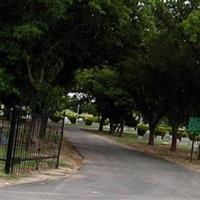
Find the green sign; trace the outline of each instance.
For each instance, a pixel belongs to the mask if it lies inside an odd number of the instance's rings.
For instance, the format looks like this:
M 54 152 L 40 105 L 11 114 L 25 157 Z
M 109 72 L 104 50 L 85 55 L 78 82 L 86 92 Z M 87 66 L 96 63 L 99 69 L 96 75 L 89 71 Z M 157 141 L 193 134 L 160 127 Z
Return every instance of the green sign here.
M 190 117 L 189 121 L 188 130 L 191 132 L 200 132 L 200 118 L 196 117 Z

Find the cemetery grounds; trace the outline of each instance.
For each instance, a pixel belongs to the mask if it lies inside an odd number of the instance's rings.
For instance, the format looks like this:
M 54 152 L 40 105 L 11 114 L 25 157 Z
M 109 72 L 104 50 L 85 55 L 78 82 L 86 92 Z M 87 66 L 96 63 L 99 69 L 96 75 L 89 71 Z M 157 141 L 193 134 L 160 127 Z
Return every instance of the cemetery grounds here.
M 200 160 L 197 160 L 198 154 L 198 149 L 199 143 L 196 142 L 195 145 L 193 159 L 194 160 L 190 161 L 190 157 L 191 151 L 192 141 L 189 140 L 189 138 L 182 138 L 180 142 L 178 139 L 177 146 L 177 152 L 170 152 L 171 137 L 168 133 L 162 140 L 161 136 L 157 136 L 155 139 L 155 146 L 147 145 L 148 137 L 148 133 L 143 136 L 139 136 L 137 135 L 137 131 L 133 128 L 125 128 L 125 133 L 124 131 L 123 137 L 118 137 L 118 134 L 110 135 L 108 130 L 105 127 L 104 131 L 97 131 L 97 125 L 93 124 L 95 125 L 89 126 L 79 125 L 81 129 L 86 130 L 93 134 L 97 134 L 108 138 L 122 145 L 126 145 L 138 151 L 151 155 L 171 161 L 190 169 L 200 172 Z

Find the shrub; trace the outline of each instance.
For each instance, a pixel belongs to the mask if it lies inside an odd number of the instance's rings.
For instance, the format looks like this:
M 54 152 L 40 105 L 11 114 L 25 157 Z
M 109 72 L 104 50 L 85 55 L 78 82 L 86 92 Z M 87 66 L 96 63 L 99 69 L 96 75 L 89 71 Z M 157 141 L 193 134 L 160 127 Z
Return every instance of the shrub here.
M 94 116 L 90 114 L 84 113 L 79 116 L 79 117 L 83 119 L 85 123 L 85 125 L 92 125 L 92 123 L 98 123 L 100 121 L 99 118 L 99 117 Z
M 99 122 L 99 118 L 97 117 L 92 116 L 90 117 L 86 117 L 84 118 L 85 124 L 86 125 L 92 125 L 92 123 L 98 123 Z
M 137 134 L 139 135 L 137 136 L 144 136 L 147 130 L 142 128 L 138 128 Z
M 179 130 L 178 132 L 178 136 L 182 138 L 186 138 L 188 135 L 186 131 Z
M 156 130 L 155 133 L 156 138 L 157 136 L 161 136 L 163 139 L 164 137 L 166 134 L 167 133 L 159 130 Z
M 200 134 L 198 132 L 194 133 L 189 132 L 188 134 L 188 138 L 192 141 L 195 140 L 196 141 L 200 141 Z
M 158 137 L 156 136 L 161 136 L 163 139 L 166 134 L 168 130 L 167 128 L 163 127 L 157 127 L 155 131 L 155 136 Z
M 67 117 L 70 121 L 72 124 L 76 124 L 76 120 L 77 120 L 76 116 L 67 116 Z
M 63 113 L 59 112 L 57 112 L 53 114 L 50 118 L 53 122 L 59 122 L 63 117 Z
M 138 127 L 138 131 L 137 132 L 138 136 L 144 136 L 146 132 L 149 128 L 148 125 L 142 124 L 141 124 L 136 127 Z
M 67 112 L 65 115 L 70 121 L 72 124 L 76 124 L 77 116 L 77 114 L 73 112 Z
M 86 118 L 85 121 L 85 125 L 91 126 L 93 122 L 92 119 Z
M 186 131 L 182 130 L 178 130 L 177 134 L 177 138 L 180 140 L 183 138 L 187 137 L 188 135 Z M 172 131 L 171 130 L 169 134 L 172 135 Z

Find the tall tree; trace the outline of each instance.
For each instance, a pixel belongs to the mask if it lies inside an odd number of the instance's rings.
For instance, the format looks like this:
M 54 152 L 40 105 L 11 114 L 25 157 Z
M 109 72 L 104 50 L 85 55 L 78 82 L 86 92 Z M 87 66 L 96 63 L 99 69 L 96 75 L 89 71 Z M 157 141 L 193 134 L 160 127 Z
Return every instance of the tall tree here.
M 92 96 L 95 100 L 96 107 L 103 120 L 104 119 L 109 118 L 110 122 L 110 133 L 113 133 L 114 129 L 114 123 L 119 123 L 123 124 L 125 117 L 131 110 L 133 106 L 133 102 L 129 97 L 127 93 L 120 88 L 119 76 L 118 71 L 107 68 L 97 68 L 95 69 L 86 69 L 82 71 L 78 71 L 76 75 L 77 84 L 78 84 L 80 91 Z M 100 122 L 100 126 L 102 129 L 102 125 Z
M 199 74 L 199 61 L 198 52 L 196 52 L 191 43 L 186 41 L 187 39 L 184 34 L 183 23 L 193 11 L 195 8 L 197 9 L 199 5 L 199 1 L 158 1 L 155 7 L 155 22 L 156 28 L 155 35 L 152 41 L 153 47 L 151 52 L 151 56 L 153 59 L 154 66 L 155 66 L 161 75 L 162 87 L 163 89 L 161 94 L 164 102 L 165 112 L 172 127 L 172 140 L 171 151 L 176 151 L 177 139 L 177 131 L 180 125 L 182 125 L 191 113 L 197 98 L 198 84 L 197 74 Z M 155 48 L 159 46 L 159 49 Z
M 118 59 L 120 54 L 114 54 L 113 50 L 121 52 L 120 33 L 129 21 L 130 10 L 123 1 L 103 1 L 90 0 L 84 1 L 72 0 L 41 0 L 35 1 L 31 0 L 25 1 L 26 0 L 18 1 L 11 0 L 1 2 L 0 9 L 0 38 L 1 42 L 0 49 L 1 62 L 15 78 L 16 85 L 20 88 L 24 100 L 25 98 L 35 111 L 45 113 L 51 111 L 44 109 L 44 99 L 53 95 L 58 88 L 58 84 L 68 85 L 73 76 L 73 72 L 78 68 L 88 66 L 93 67 L 97 65 L 114 62 Z

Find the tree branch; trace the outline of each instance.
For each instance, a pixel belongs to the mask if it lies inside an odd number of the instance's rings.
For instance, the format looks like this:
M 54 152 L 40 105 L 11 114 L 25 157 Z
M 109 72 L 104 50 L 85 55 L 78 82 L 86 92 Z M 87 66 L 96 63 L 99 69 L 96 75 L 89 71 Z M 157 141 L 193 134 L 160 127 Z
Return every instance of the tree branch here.
M 42 83 L 44 79 L 44 67 L 41 67 L 40 76 L 40 83 Z
M 57 62 L 57 66 L 58 66 L 56 69 L 56 71 L 54 71 L 54 76 L 53 77 L 55 78 L 51 79 L 51 83 L 52 82 L 56 79 L 57 76 L 60 72 L 64 65 L 63 61 L 61 61 L 63 60 L 59 58 L 55 55 L 53 54 L 50 56 L 54 57 Z
M 29 80 L 32 86 L 34 86 L 34 81 L 33 77 L 32 72 L 30 61 L 30 56 L 27 54 L 25 54 L 25 58 L 26 64 L 28 75 Z
M 62 38 L 59 40 L 52 46 L 50 48 L 47 52 L 45 58 L 44 56 L 44 61 L 48 56 L 49 55 L 50 55 L 52 51 L 60 45 L 66 38 L 72 34 L 73 34 L 73 32 L 77 30 L 80 26 L 80 24 L 76 26 L 71 30 L 71 31 Z

